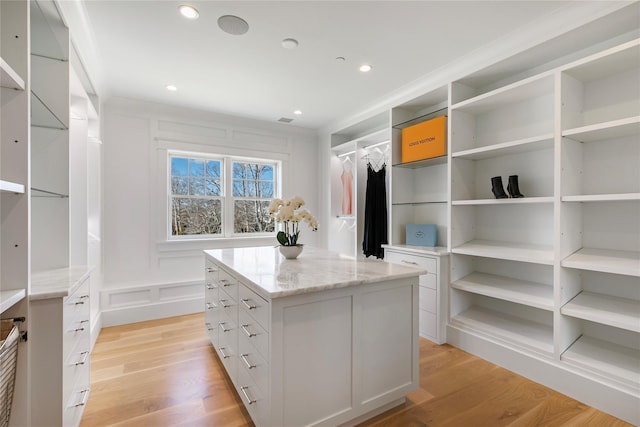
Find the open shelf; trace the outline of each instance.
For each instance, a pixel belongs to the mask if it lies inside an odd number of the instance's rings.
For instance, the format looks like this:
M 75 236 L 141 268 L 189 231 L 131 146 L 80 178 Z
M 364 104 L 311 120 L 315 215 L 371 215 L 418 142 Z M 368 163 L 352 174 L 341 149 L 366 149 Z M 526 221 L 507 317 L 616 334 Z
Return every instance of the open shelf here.
M 529 350 L 549 357 L 553 356 L 553 332 L 551 327 L 535 322 L 481 307 L 473 306 L 451 319 L 451 326 L 470 330 L 491 336 L 494 339 L 501 339 L 505 345 L 523 347 Z
M 635 332 L 640 332 L 640 301 L 583 291 L 566 304 L 561 309 L 561 313 L 565 315 L 628 330 Z
M 0 180 L 0 191 L 3 192 L 20 193 L 20 194 L 24 193 L 24 185 L 8 181 Z
M 505 155 L 516 154 L 532 151 L 547 149 L 553 147 L 553 134 L 542 135 L 511 141 L 460 151 L 452 153 L 452 158 L 458 158 L 474 160 L 478 160 Z
M 585 195 L 563 196 L 561 200 L 564 202 L 598 202 L 621 201 L 640 201 L 640 193 L 625 193 L 623 194 L 605 194 L 589 195 Z
M 525 305 L 549 311 L 553 310 L 553 286 L 496 275 L 477 272 L 474 272 L 450 284 L 456 289 Z
M 554 200 L 553 197 L 525 197 L 523 198 L 493 199 L 460 200 L 452 201 L 452 205 L 458 206 L 471 205 L 489 205 L 512 204 L 536 204 L 553 203 Z
M 69 129 L 68 127 L 32 90 L 31 95 L 31 126 L 63 130 Z
M 592 248 L 583 248 L 563 259 L 561 265 L 564 267 L 608 273 L 619 274 L 640 277 L 640 252 L 602 249 Z
M 494 109 L 528 100 L 553 92 L 554 82 L 552 73 L 543 73 L 543 74 L 529 78 L 523 80 L 483 94 L 460 102 L 452 106 L 450 110 L 457 110 L 475 114 L 481 114 Z
M 526 244 L 520 243 L 498 241 L 480 240 L 472 240 L 452 249 L 452 253 L 500 259 L 533 263 L 545 265 L 553 265 L 554 259 L 554 254 L 552 246 Z
M 6 290 L 0 291 L 0 313 L 3 313 L 20 301 L 24 298 L 26 294 L 25 289 L 17 289 L 15 290 Z
M 566 363 L 585 370 L 591 373 L 595 372 L 600 374 L 604 378 L 609 381 L 614 380 L 624 385 L 633 389 L 637 392 L 640 391 L 640 365 L 637 360 L 640 360 L 640 350 L 622 346 L 616 344 L 583 335 L 566 351 L 561 355 L 561 360 Z
M 0 57 L 0 87 L 21 90 L 25 90 L 25 85 L 24 81 L 20 76 L 4 59 Z
M 566 130 L 562 132 L 562 136 L 567 137 L 582 142 L 591 142 L 624 137 L 629 136 L 636 136 L 640 135 L 640 116 L 636 116 L 627 118 L 589 125 Z
M 414 169 L 443 164 L 447 163 L 447 156 L 446 155 L 433 158 L 414 161 L 413 162 L 399 163 L 393 165 L 393 167 L 398 167 Z

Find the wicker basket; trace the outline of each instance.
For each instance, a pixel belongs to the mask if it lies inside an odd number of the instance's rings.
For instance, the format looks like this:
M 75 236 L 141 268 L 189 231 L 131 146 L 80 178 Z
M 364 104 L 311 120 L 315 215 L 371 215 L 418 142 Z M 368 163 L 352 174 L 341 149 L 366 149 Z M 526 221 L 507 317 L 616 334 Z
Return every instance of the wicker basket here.
M 13 320 L 2 320 L 0 323 L 0 427 L 5 427 L 9 425 L 10 415 L 14 389 L 16 373 L 18 345 L 20 333 Z

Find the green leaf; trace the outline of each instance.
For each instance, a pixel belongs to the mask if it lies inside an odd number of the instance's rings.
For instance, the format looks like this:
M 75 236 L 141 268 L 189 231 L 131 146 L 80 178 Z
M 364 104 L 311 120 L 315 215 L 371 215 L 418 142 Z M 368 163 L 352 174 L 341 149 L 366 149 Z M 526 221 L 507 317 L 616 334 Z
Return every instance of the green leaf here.
M 283 231 L 279 231 L 277 234 L 277 239 L 280 244 L 284 246 L 290 245 L 289 244 L 288 239 L 286 233 Z

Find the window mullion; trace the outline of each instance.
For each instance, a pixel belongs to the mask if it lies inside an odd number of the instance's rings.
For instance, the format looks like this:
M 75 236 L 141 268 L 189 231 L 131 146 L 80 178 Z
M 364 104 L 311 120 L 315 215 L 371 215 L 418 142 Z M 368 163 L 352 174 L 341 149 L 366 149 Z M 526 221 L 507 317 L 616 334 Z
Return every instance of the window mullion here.
M 224 178 L 224 216 L 223 220 L 224 226 L 223 235 L 227 237 L 233 236 L 234 232 L 234 209 L 233 186 L 233 159 L 229 157 L 225 157 L 224 160 L 225 169 Z

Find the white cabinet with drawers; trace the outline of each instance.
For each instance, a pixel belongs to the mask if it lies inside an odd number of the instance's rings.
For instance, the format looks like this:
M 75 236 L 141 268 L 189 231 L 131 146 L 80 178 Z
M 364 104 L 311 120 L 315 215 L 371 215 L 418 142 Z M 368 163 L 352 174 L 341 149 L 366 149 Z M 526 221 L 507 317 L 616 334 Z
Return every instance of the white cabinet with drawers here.
M 78 426 L 89 395 L 90 379 L 90 269 L 86 267 L 71 267 L 32 274 L 32 292 L 30 296 L 31 310 L 29 340 L 31 347 L 31 426 L 46 426 L 55 425 L 69 427 Z
M 427 247 L 423 248 L 415 246 L 399 245 L 383 245 L 385 249 L 385 261 L 426 269 L 427 273 L 419 276 L 419 328 L 420 336 L 439 344 L 446 343 L 446 327 L 448 308 L 447 286 L 448 280 L 448 255 L 445 248 L 439 247 Z

